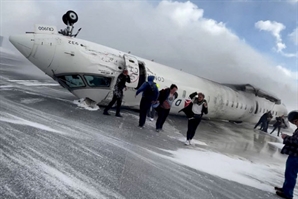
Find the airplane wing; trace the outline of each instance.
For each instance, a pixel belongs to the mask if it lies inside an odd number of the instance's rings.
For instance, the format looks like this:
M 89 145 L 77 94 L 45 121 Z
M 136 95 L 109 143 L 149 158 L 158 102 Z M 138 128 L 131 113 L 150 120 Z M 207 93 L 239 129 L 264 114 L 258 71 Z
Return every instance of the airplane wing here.
M 276 96 L 273 94 L 256 87 L 250 84 L 224 84 L 224 85 L 229 87 L 235 90 L 240 91 L 246 92 L 249 93 L 253 93 L 257 96 L 264 98 L 275 103 L 276 104 L 281 104 L 281 100 Z

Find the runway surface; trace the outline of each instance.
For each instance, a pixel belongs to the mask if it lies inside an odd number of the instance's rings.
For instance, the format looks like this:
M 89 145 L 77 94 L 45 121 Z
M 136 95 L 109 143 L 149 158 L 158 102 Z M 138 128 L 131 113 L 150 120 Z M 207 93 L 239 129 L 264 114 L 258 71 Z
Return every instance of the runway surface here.
M 112 116 L 103 116 L 101 108 L 95 111 L 87 110 L 75 104 L 76 98 L 65 89 L 33 67 L 30 63 L 1 56 L 0 71 L 0 156 L 1 160 L 0 169 L 0 198 L 40 198 L 44 199 L 63 198 L 164 198 L 229 199 L 255 199 L 278 198 L 274 193 L 273 186 L 282 185 L 284 168 L 286 157 L 280 154 L 281 140 L 275 136 L 253 130 L 253 124 L 235 124 L 222 121 L 202 121 L 197 131 L 194 142 L 191 146 L 184 146 L 187 119 L 182 116 L 170 116 L 165 125 L 164 131 L 157 133 L 154 129 L 155 123 L 148 120 L 144 129 L 138 129 L 138 112 L 127 108 L 122 110 L 123 119 L 114 116 L 115 111 L 111 109 Z

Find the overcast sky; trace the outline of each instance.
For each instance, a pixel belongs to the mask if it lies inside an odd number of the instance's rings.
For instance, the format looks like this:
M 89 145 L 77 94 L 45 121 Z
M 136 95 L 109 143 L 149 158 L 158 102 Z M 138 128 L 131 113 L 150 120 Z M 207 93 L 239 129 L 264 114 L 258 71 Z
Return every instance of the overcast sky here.
M 257 86 L 281 98 L 289 109 L 298 109 L 298 71 L 297 60 L 298 30 L 297 26 L 298 12 L 298 0 L 280 1 L 251 0 L 225 1 L 210 0 L 206 1 L 122 1 L 34 1 L 23 1 L 1 0 L 0 23 L 0 34 L 6 38 L 3 44 L 4 48 L 14 49 L 11 44 L 7 41 L 7 37 L 12 34 L 20 34 L 26 31 L 33 31 L 34 23 L 55 25 L 60 29 L 64 28 L 61 16 L 69 10 L 74 10 L 79 16 L 79 21 L 75 25 L 75 29 L 82 28 L 78 37 L 84 39 L 124 51 L 160 63 L 221 83 L 249 83 Z

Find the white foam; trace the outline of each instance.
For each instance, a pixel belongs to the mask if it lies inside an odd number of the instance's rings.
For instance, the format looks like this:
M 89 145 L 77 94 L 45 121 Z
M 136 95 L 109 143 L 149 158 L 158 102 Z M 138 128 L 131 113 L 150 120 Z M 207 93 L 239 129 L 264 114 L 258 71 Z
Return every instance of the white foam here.
M 209 151 L 202 149 L 196 148 L 194 149 L 180 149 L 176 151 L 163 150 L 173 155 L 172 156 L 168 156 L 157 154 L 158 155 L 171 160 L 178 163 L 207 173 L 216 176 L 229 180 L 253 187 L 263 190 L 272 192 L 274 186 L 283 184 L 283 180 L 284 165 L 266 165 L 257 163 L 253 163 L 248 160 L 234 156 L 229 156 L 222 154 Z
M 193 145 L 197 145 L 208 146 L 206 143 L 198 140 L 192 139 L 191 144 Z M 168 135 L 169 138 L 175 139 L 179 141 L 184 143 L 186 140 L 186 138 L 181 136 L 170 136 Z
M 280 143 L 272 142 L 268 142 L 268 144 L 275 146 L 277 148 L 282 149 L 284 146 L 284 144 Z
M 88 105 L 87 104 L 84 99 L 78 99 L 80 100 L 75 100 L 72 102 L 82 108 L 87 109 L 85 110 L 96 111 L 100 109 L 96 104 L 91 104 L 90 106 Z

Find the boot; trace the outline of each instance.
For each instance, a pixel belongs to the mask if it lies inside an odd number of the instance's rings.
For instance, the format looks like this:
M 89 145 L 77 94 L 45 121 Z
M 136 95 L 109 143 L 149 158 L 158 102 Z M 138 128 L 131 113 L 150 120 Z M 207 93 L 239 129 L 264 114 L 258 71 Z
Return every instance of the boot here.
M 278 187 L 274 187 L 274 189 L 280 192 L 284 191 L 283 190 L 282 188 Z
M 107 112 L 109 111 L 104 110 L 103 114 L 106 115 L 111 115 Z
M 123 116 L 119 113 L 114 116 L 118 117 L 122 117 Z
M 276 194 L 282 198 L 287 199 L 293 199 L 291 198 L 286 196 L 283 192 L 277 191 L 276 190 Z

